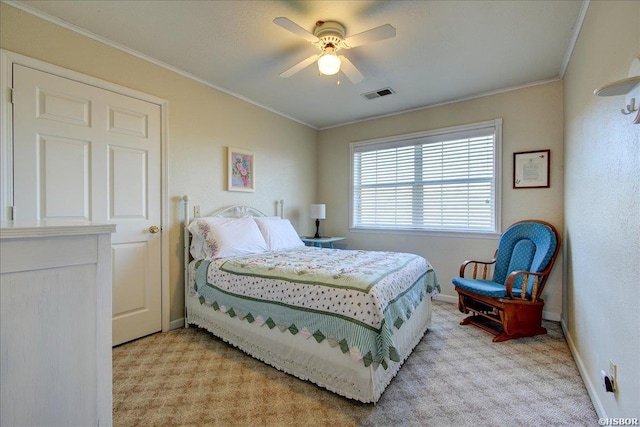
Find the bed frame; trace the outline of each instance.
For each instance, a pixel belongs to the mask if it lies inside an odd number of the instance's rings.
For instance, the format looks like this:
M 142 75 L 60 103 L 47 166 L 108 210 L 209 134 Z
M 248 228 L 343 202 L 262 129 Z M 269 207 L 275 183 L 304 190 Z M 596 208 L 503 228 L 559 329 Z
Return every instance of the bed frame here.
M 190 222 L 189 196 L 184 196 L 184 227 L 185 325 L 186 329 L 191 324 L 204 328 L 224 341 L 233 345 L 249 355 L 270 365 L 279 370 L 327 389 L 339 395 L 366 403 L 377 402 L 388 385 L 425 334 L 431 321 L 431 297 L 424 298 L 411 317 L 395 335 L 400 363 L 390 362 L 386 370 L 379 366 L 370 365 L 366 367 L 360 362 L 344 356 L 337 348 L 331 347 L 326 340 L 319 344 L 314 339 L 306 339 L 300 334 L 293 335 L 280 333 L 279 329 L 257 328 L 252 324 L 213 310 L 200 304 L 198 300 L 189 296 L 190 278 L 190 233 L 187 228 Z M 258 210 L 247 206 L 233 206 L 218 211 L 209 216 L 233 217 L 254 216 L 267 216 Z M 284 202 L 279 201 L 279 216 L 284 218 Z

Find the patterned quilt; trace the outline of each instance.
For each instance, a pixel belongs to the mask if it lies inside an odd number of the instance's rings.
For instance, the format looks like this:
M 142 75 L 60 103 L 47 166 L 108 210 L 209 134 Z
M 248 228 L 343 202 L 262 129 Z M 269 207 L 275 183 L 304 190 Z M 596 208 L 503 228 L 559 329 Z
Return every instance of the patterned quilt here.
M 386 370 L 389 360 L 399 362 L 399 357 L 393 339 L 394 330 L 400 329 L 423 299 L 434 295 L 440 290 L 434 270 L 424 258 L 413 254 L 391 252 L 347 250 L 305 247 L 292 250 L 266 253 L 244 257 L 197 262 L 195 266 L 195 282 L 191 291 L 204 305 L 262 327 L 277 328 L 283 333 L 300 334 L 319 343 L 325 340 L 332 346 L 336 346 L 356 360 L 362 360 L 365 365 L 383 366 Z

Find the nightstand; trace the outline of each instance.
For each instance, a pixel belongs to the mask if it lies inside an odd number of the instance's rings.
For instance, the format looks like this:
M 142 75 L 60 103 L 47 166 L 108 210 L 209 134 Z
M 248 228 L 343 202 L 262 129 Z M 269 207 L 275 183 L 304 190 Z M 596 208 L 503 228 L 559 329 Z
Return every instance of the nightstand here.
M 338 241 L 345 240 L 345 237 L 323 237 L 317 238 L 305 236 L 306 237 L 300 237 L 303 242 L 311 246 L 320 247 L 324 247 L 324 245 L 328 245 L 329 248 L 334 248 L 333 243 Z

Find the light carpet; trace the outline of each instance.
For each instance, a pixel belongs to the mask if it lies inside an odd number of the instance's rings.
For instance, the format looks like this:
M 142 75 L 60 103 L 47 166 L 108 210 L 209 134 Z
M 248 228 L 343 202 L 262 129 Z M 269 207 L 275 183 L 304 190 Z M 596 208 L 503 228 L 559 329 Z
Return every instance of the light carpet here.
M 254 359 L 203 330 L 192 327 L 149 336 L 113 349 L 113 421 L 115 426 L 459 426 L 596 426 L 598 419 L 558 323 L 544 321 L 549 334 L 492 344 L 492 336 L 476 327 L 458 325 L 463 316 L 453 304 L 435 301 L 432 326 L 376 405 L 355 402 L 281 372 Z

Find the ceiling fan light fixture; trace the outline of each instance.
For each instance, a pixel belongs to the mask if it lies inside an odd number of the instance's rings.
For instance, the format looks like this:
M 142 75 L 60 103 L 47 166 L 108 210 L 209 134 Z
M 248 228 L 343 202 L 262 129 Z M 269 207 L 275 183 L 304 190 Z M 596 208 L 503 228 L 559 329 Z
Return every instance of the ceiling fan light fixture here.
M 332 52 L 323 54 L 318 60 L 318 68 L 321 74 L 326 75 L 333 75 L 337 73 L 340 69 L 341 62 L 339 57 Z
M 345 56 L 336 54 L 342 49 L 347 49 L 395 37 L 397 31 L 389 23 L 345 38 L 346 31 L 344 26 L 340 23 L 335 21 L 326 21 L 320 20 L 316 22 L 316 26 L 312 33 L 285 17 L 277 17 L 272 21 L 278 26 L 310 42 L 322 52 L 305 59 L 281 73 L 280 77 L 289 77 L 317 61 L 320 75 L 335 75 L 341 70 L 349 80 L 355 84 L 359 83 L 364 79 L 363 75 L 351 61 Z

